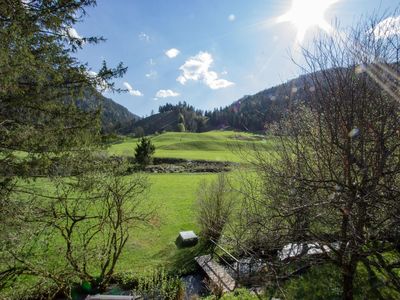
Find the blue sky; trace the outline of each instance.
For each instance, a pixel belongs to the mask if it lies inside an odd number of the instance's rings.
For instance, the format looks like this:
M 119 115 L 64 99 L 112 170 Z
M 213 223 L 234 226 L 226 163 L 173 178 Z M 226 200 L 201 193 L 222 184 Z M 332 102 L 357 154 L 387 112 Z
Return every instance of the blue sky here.
M 122 62 L 129 68 L 124 78 L 116 80 L 116 87 L 128 89 L 128 93 L 116 94 L 104 93 L 104 95 L 125 106 L 132 112 L 141 116 L 149 115 L 152 110 L 157 111 L 161 104 L 185 101 L 201 109 L 209 109 L 227 105 L 242 97 L 286 81 L 299 75 L 301 71 L 291 62 L 289 53 L 293 52 L 296 59 L 301 62 L 295 51 L 299 29 L 293 22 L 277 22 L 278 18 L 289 11 L 292 4 L 292 0 L 165 0 L 98 0 L 97 6 L 87 10 L 88 15 L 83 22 L 77 24 L 75 28 L 80 36 L 103 35 L 107 41 L 98 45 L 86 45 L 76 55 L 96 72 L 104 58 L 110 66 Z M 400 2 L 392 0 L 336 0 L 323 15 L 328 24 L 336 18 L 344 25 L 352 24 L 363 15 L 367 15 L 376 10 L 393 9 Z M 321 28 L 314 26 L 307 33 L 301 43 L 306 44 Z M 310 11 L 312 17 L 317 12 Z M 305 2 L 314 0 L 300 0 Z

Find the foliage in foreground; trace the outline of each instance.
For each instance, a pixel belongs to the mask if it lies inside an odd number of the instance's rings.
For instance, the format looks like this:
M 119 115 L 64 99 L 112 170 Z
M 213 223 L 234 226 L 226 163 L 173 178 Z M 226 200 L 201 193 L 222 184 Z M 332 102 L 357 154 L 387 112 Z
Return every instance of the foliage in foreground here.
M 159 299 L 174 300 L 183 299 L 184 288 L 185 288 L 183 283 L 179 276 L 170 274 L 163 267 L 158 267 L 156 268 L 148 268 L 139 274 L 127 273 L 118 274 L 116 277 L 117 282 L 121 284 L 126 289 L 132 290 L 132 293 L 136 295 L 141 295 L 146 299 Z
M 18 298 L 16 291 L 20 290 L 25 295 L 24 284 L 20 286 L 18 278 L 22 276 L 27 279 L 26 284 L 36 287 L 38 293 L 59 293 L 70 294 L 70 289 L 75 283 L 86 282 L 94 289 L 101 289 L 107 286 L 112 277 L 116 265 L 128 239 L 133 226 L 147 221 L 150 214 L 142 205 L 143 199 L 142 195 L 148 185 L 145 177 L 137 176 L 126 178 L 119 176 L 114 172 L 104 172 L 87 174 L 74 178 L 54 178 L 43 187 L 48 190 L 37 189 L 35 198 L 31 198 L 29 186 L 27 190 L 20 190 L 17 196 L 23 198 L 13 216 L 13 223 L 8 225 L 8 230 L 3 235 L 2 257 L 1 261 L 3 285 L 6 294 L 10 293 L 14 298 Z M 41 286 L 51 286 L 41 291 Z
M 68 295 L 72 284 L 87 281 L 98 287 L 106 285 L 110 278 L 127 240 L 129 226 L 139 217 L 132 211 L 146 185 L 142 179 L 135 179 L 127 185 L 114 169 L 114 165 L 107 165 L 96 160 L 93 154 L 100 148 L 99 102 L 93 107 L 81 99 L 105 89 L 115 90 L 112 79 L 123 75 L 126 70 L 121 64 L 111 70 L 105 63 L 97 73 L 88 69 L 86 64 L 77 60 L 74 53 L 85 44 L 96 44 L 104 39 L 100 37 L 81 38 L 73 34 L 73 27 L 85 14 L 85 9 L 96 4 L 94 0 L 38 1 L 3 1 L 0 6 L 0 56 L 1 66 L 0 87 L 0 236 L 0 297 L 17 298 L 28 297 L 29 293 L 51 297 L 60 292 Z M 74 178 L 61 178 L 66 170 L 73 170 Z M 40 180 L 46 183 L 41 189 L 34 182 Z M 36 179 L 45 175 L 47 179 Z
M 262 294 L 260 297 L 246 289 L 242 288 L 243 289 L 238 288 L 240 289 L 237 289 L 233 292 L 222 295 L 222 297 L 218 297 L 213 295 L 203 298 L 205 300 L 215 300 L 219 299 L 224 300 L 255 300 L 266 299 L 268 298 L 263 298 Z
M 183 299 L 183 295 L 184 287 L 183 283 L 179 277 L 168 275 L 165 270 L 161 269 L 157 269 L 141 275 L 138 280 L 138 285 L 135 290 L 147 298 L 152 299 L 163 299 L 170 300 L 179 299 Z
M 305 101 L 292 101 L 283 120 L 276 127 L 279 138 L 273 158 L 262 151 L 254 151 L 254 166 L 257 174 L 255 182 L 241 184 L 245 199 L 237 232 L 245 232 L 236 241 L 254 255 L 271 261 L 269 282 L 286 280 L 303 273 L 306 268 L 322 262 L 330 262 L 339 269 L 341 298 L 348 299 L 356 298 L 356 285 L 358 270 L 362 265 L 368 277 L 361 292 L 379 298 L 386 298 L 389 290 L 400 291 L 400 229 L 399 207 L 400 195 L 400 143 L 399 58 L 400 40 L 389 33 L 395 25 L 390 23 L 382 30 L 388 34 L 383 38 L 377 37 L 374 28 L 389 16 L 379 17 L 374 16 L 347 30 L 346 38 L 341 34 L 324 35 L 314 41 L 311 48 L 303 52 L 306 63 L 306 71 L 311 75 L 304 82 Z M 385 277 L 386 290 L 376 284 L 378 275 Z M 393 254 L 390 260 L 386 258 L 387 253 Z
M 312 267 L 300 276 L 292 278 L 283 284 L 280 289 L 276 289 L 275 297 L 279 298 L 294 299 L 307 299 L 311 300 L 324 299 L 339 299 L 342 297 L 341 282 L 341 276 L 340 269 L 332 263 L 321 265 L 317 265 Z M 391 289 L 388 285 L 389 276 L 382 274 L 375 270 L 376 278 L 371 278 L 363 265 L 359 265 L 356 274 L 354 282 L 354 299 L 398 299 L 400 295 L 398 291 Z M 377 288 L 380 293 L 375 293 Z

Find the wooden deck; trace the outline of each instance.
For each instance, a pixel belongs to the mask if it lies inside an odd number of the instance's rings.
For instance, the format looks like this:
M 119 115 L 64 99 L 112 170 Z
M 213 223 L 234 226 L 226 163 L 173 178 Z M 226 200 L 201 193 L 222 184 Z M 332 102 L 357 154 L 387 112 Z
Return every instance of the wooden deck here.
M 211 255 L 205 255 L 194 258 L 199 265 L 205 272 L 211 281 L 217 286 L 221 287 L 223 290 L 223 292 L 230 292 L 234 290 L 236 286 L 236 281 L 232 277 L 226 270 L 226 269 L 219 264 L 211 258 Z

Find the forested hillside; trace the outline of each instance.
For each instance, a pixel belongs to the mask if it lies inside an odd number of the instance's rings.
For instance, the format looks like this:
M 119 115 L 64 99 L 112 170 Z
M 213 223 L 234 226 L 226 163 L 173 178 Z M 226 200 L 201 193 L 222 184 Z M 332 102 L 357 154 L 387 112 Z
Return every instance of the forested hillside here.
M 114 132 L 121 133 L 125 127 L 130 126 L 136 121 L 140 119 L 140 117 L 132 113 L 125 107 L 115 102 L 111 99 L 104 96 L 100 93 L 94 89 L 89 89 L 85 91 L 78 105 L 85 109 L 92 110 L 100 109 L 101 123 L 102 131 L 105 133 L 109 133 Z
M 303 90 L 310 75 L 305 76 L 301 76 L 286 83 L 266 89 L 255 94 L 245 96 L 228 106 L 210 111 L 204 112 L 208 120 L 207 126 L 213 128 L 219 128 L 228 127 L 234 129 L 255 132 L 264 131 L 271 124 L 280 120 L 289 107 L 290 103 L 294 103 L 300 100 L 307 100 Z
M 257 94 L 245 96 L 228 106 L 215 109 L 211 111 L 203 111 L 195 108 L 185 102 L 179 103 L 175 105 L 168 103 L 159 107 L 159 113 L 153 115 L 136 122 L 132 123 L 120 131 L 125 134 L 152 134 L 156 132 L 169 131 L 178 131 L 201 132 L 218 129 L 231 129 L 255 132 L 260 132 L 265 131 L 268 126 L 280 120 L 289 107 L 290 103 L 294 103 L 300 100 L 307 100 L 304 91 L 305 85 L 310 75 L 301 76 L 286 83 L 258 92 Z
M 182 132 L 186 131 L 193 132 L 202 132 L 207 130 L 207 119 L 204 115 L 204 111 L 198 110 L 185 102 L 180 102 L 175 105 L 168 103 L 159 107 L 159 113 L 150 116 L 133 123 L 129 126 L 120 131 L 126 134 L 132 133 L 136 135 L 151 134 L 164 131 L 175 131 Z

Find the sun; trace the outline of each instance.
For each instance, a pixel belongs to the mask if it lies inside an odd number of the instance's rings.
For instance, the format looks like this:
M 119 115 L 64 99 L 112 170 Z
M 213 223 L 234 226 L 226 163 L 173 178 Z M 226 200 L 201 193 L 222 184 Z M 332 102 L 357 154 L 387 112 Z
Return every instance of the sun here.
M 282 16 L 278 17 L 277 22 L 289 22 L 293 24 L 297 29 L 297 42 L 301 42 L 303 40 L 306 33 L 309 29 L 316 26 L 320 28 L 329 33 L 332 29 L 328 22 L 324 18 L 325 13 L 329 9 L 332 4 L 340 0 L 292 0 L 292 5 L 289 11 Z

